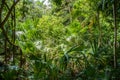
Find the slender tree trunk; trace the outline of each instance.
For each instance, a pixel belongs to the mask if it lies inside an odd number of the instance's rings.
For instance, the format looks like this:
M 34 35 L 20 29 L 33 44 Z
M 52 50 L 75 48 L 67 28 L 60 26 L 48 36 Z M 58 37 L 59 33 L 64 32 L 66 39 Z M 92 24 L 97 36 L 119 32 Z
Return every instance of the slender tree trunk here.
M 5 37 L 4 39 L 4 54 L 5 55 L 4 58 L 5 56 L 4 60 L 6 64 L 7 62 L 7 41 Z M 5 2 L 5 0 L 3 0 L 1 1 L 0 12 L 0 23 L 2 23 L 2 15 L 3 9 Z M 2 26 L 1 24 L 0 27 Z M 6 31 L 5 32 L 6 34 Z
M 116 70 L 117 66 L 117 19 L 116 21 L 117 13 L 117 8 L 116 10 L 117 4 L 117 0 L 114 0 L 113 11 L 114 24 L 114 47 L 113 51 L 114 57 L 114 67 Z
M 12 28 L 13 32 L 13 36 L 12 34 L 13 41 L 13 44 L 16 44 L 15 43 L 15 34 L 16 22 L 16 21 L 15 8 L 14 6 L 13 13 L 13 30 Z M 15 56 L 15 48 L 17 48 L 13 45 L 13 64 L 15 65 L 15 58 L 14 60 Z M 15 0 L 13 0 L 14 5 L 15 4 Z

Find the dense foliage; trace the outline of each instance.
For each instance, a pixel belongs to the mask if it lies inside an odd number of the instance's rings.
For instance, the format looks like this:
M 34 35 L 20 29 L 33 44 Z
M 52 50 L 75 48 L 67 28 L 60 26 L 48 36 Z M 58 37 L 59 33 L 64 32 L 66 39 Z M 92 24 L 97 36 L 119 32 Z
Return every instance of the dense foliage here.
M 119 24 L 120 10 L 119 8 L 120 2 L 119 0 L 1 0 L 0 3 L 0 80 L 119 80 L 120 78 L 120 50 L 120 39 L 119 34 L 120 28 L 119 30 L 120 22 Z

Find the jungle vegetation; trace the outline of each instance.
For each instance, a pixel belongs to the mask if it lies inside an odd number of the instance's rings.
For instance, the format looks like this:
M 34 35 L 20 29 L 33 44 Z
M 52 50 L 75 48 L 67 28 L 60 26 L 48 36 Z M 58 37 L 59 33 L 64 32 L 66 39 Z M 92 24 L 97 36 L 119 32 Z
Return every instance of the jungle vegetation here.
M 119 30 L 120 24 L 120 0 L 0 0 L 0 80 L 120 80 L 120 28 Z

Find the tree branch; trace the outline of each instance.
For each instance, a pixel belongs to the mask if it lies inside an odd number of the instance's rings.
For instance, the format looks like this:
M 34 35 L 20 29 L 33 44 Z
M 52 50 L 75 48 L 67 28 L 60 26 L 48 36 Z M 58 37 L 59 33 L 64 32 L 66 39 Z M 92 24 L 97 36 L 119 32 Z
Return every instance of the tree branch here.
M 5 0 L 0 1 L 2 2 L 0 9 L 0 24 L 2 21 L 2 12 L 5 2 Z
M 16 46 L 18 45 L 13 44 L 8 37 L 4 28 L 3 27 L 1 28 L 4 35 L 6 39 L 10 45 Z
M 0 24 L 0 28 L 4 27 L 4 25 L 8 19 L 12 11 L 12 8 L 13 10 L 16 5 L 20 0 L 18 0 L 14 3 L 13 4 L 9 10 L 5 18 Z

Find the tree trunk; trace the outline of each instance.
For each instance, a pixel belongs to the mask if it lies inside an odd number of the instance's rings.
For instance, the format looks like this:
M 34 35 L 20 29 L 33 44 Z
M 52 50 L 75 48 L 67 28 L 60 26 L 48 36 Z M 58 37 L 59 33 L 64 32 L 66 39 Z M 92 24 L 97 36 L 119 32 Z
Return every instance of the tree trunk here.
M 113 14 L 114 24 L 114 47 L 113 51 L 114 57 L 114 67 L 116 70 L 117 66 L 117 19 L 116 21 L 117 13 L 117 8 L 116 10 L 117 4 L 117 0 L 114 0 L 113 10 Z

